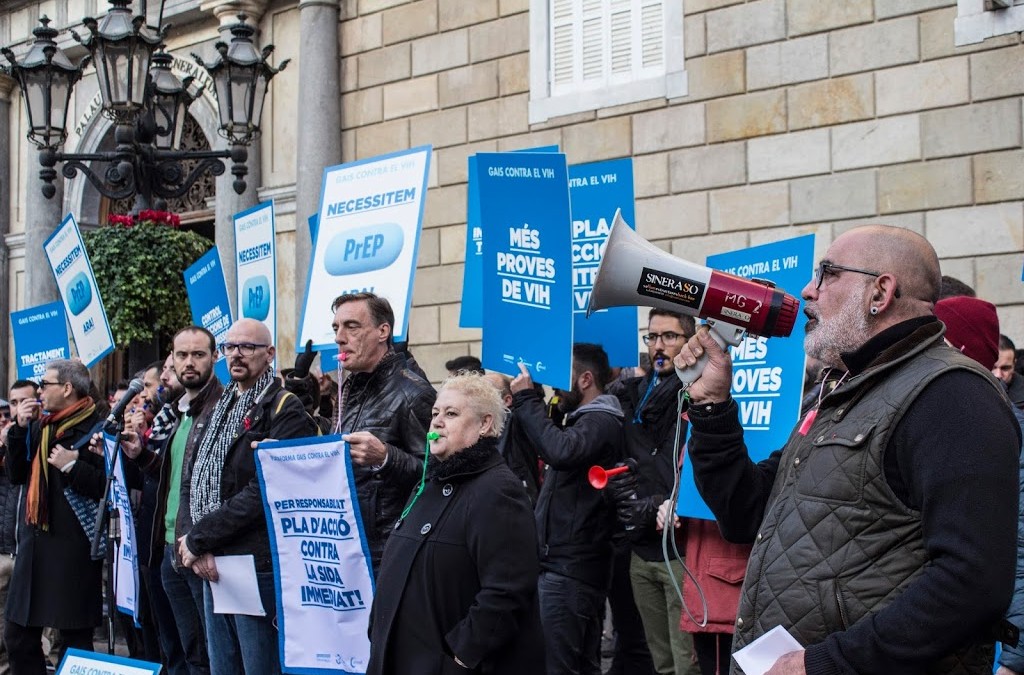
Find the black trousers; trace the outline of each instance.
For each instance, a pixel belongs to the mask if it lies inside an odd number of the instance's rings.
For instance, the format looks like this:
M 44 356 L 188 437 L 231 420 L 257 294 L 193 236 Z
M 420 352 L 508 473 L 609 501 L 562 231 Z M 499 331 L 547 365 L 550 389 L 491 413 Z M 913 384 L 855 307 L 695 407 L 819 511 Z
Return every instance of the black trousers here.
M 4 638 L 7 648 L 12 675 L 46 675 L 46 665 L 41 643 L 42 627 L 23 626 L 7 620 L 4 631 Z M 62 644 L 60 656 L 62 661 L 67 648 L 73 648 L 93 652 L 93 627 L 83 629 L 60 629 Z
M 727 675 L 730 671 L 731 660 L 732 634 L 726 633 L 693 633 L 694 648 L 702 675 Z

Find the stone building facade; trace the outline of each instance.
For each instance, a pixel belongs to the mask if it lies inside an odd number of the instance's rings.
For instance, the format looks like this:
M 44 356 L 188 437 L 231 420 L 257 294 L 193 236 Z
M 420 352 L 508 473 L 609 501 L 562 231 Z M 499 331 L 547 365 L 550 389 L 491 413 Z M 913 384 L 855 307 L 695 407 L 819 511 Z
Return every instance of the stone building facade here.
M 229 245 L 230 213 L 272 196 L 277 204 L 280 347 L 290 355 L 310 247 L 304 220 L 316 210 L 322 167 L 428 143 L 434 147 L 410 324 L 410 346 L 432 379 L 443 376 L 445 359 L 480 351 L 480 331 L 458 328 L 466 225 L 466 157 L 473 153 L 558 144 L 573 164 L 630 156 L 634 162 L 637 230 L 666 250 L 699 263 L 709 254 L 814 232 L 819 254 L 844 229 L 866 222 L 886 222 L 922 232 L 938 250 L 944 272 L 965 281 L 998 307 L 1003 332 L 1024 344 L 1024 44 L 1024 0 L 290 0 L 167 0 L 165 14 L 176 26 L 170 49 L 179 54 L 210 52 L 220 30 L 242 9 L 259 23 L 261 43 L 276 43 L 275 61 L 290 57 L 294 63 L 273 81 L 263 121 L 265 132 L 250 164 L 250 189 L 239 199 L 219 184 L 212 205 L 220 245 Z M 42 301 L 30 288 L 33 231 L 41 226 L 35 157 L 25 141 L 19 94 L 0 81 L 0 185 L 0 214 L 10 213 L 5 236 L 10 310 Z M 0 45 L 25 41 L 38 15 L 48 13 L 62 29 L 71 17 L 106 11 L 99 0 L 11 0 L 0 9 Z M 63 191 L 64 208 L 87 208 L 88 188 L 69 181 Z M 74 119 L 86 118 L 95 83 L 78 94 Z M 87 133 L 69 138 L 69 149 L 92 141 Z M 211 110 L 199 110 L 195 120 L 206 129 Z M 87 224 L 97 211 L 75 214 Z

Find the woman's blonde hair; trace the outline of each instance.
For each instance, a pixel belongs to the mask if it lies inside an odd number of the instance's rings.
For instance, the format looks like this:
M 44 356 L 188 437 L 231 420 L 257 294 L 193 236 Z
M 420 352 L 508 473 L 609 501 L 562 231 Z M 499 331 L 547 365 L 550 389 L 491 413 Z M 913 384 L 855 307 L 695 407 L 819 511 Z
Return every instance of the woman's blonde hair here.
M 497 389 L 479 373 L 463 371 L 444 380 L 437 394 L 447 389 L 459 392 L 465 395 L 474 411 L 482 418 L 488 415 L 492 415 L 492 432 L 486 435 L 496 437 L 500 435 L 504 426 L 507 410 Z

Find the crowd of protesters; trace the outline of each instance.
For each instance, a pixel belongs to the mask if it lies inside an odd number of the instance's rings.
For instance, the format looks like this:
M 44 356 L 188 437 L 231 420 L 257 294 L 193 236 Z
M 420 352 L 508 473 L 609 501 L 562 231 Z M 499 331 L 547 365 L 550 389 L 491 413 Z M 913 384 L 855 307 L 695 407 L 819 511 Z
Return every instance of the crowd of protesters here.
M 1018 629 L 1024 628 L 1024 466 L 1021 462 L 1024 374 L 1012 341 L 1000 332 L 995 308 L 954 279 L 939 276 L 938 260 L 928 241 L 904 230 L 873 225 L 851 230 L 835 240 L 802 293 L 808 322 L 805 346 L 811 364 L 800 421 L 785 447 L 756 465 L 748 457 L 731 388 L 732 361 L 689 316 L 663 308 L 649 311 L 642 368 L 615 370 L 600 345 L 574 344 L 570 388 L 547 397 L 524 366 L 514 378 L 484 370 L 474 356 L 451 360 L 448 377 L 436 392 L 410 353 L 392 341 L 394 315 L 387 300 L 369 293 L 342 294 L 330 307 L 342 369 L 317 369 L 308 344 L 291 369 L 274 370 L 276 350 L 266 326 L 249 318 L 235 322 L 221 345 L 203 327 L 185 326 L 174 336 L 170 355 L 137 373 L 144 386 L 124 412 L 122 447 L 135 500 L 140 582 L 140 623 L 119 622 L 132 656 L 161 663 L 169 675 L 280 674 L 271 547 L 253 455 L 257 443 L 341 432 L 347 442 L 376 592 L 367 627 L 372 649 L 367 673 L 405 675 L 462 673 L 601 674 L 603 626 L 614 627 L 610 672 L 619 675 L 715 675 L 738 670 L 730 655 L 780 624 L 804 647 L 778 658 L 768 675 L 852 673 L 992 673 L 995 642 L 1004 642 L 999 674 L 1024 673 Z M 69 646 L 89 650 L 103 615 L 102 564 L 90 555 L 90 537 L 80 512 L 104 497 L 105 470 L 97 430 L 129 384 L 100 397 L 81 362 L 51 361 L 41 381 L 18 380 L 1 403 L 0 592 L 5 604 L 0 674 L 43 675 Z M 217 555 L 252 554 L 265 617 L 214 613 L 210 586 L 218 581 Z M 672 501 L 683 461 L 691 461 L 697 487 L 718 521 L 676 517 Z M 707 354 L 705 374 L 686 391 L 675 373 Z M 589 475 L 592 466 L 623 467 L 600 490 Z M 213 373 L 219 351 L 231 378 L 222 384 Z

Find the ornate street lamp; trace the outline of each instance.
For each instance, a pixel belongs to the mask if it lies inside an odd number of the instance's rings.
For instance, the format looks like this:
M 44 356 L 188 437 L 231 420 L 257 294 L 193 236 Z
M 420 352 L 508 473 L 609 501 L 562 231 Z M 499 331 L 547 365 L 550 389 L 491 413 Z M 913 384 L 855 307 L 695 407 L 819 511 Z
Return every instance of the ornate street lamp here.
M 44 16 L 34 32 L 35 40 L 21 63 L 9 48 L 0 50 L 11 64 L 5 70 L 18 82 L 30 116 L 29 140 L 38 145 L 43 194 L 49 199 L 55 194 L 56 164 L 61 163 L 62 176 L 71 179 L 81 172 L 102 195 L 114 200 L 135 196 L 134 211 L 166 208 L 166 200 L 184 195 L 203 174 L 223 175 L 227 158 L 232 161 L 233 189 L 240 194 L 245 190 L 247 147 L 258 135 L 263 103 L 270 79 L 288 64 L 284 60 L 276 70 L 265 61 L 274 49 L 271 45 L 258 52 L 252 40 L 255 31 L 240 14 L 239 23 L 231 27 L 232 41 L 216 43 L 218 55 L 208 68 L 218 94 L 221 121 L 220 132 L 232 146 L 226 150 L 187 151 L 179 150 L 185 112 L 201 91 L 190 76 L 181 82 L 171 71 L 172 56 L 161 49 L 168 28 L 147 26 L 145 15 L 131 16 L 131 0 L 109 0 L 111 7 L 102 19 L 87 18 L 82 22 L 90 32 L 84 39 L 72 31 L 72 36 L 91 52 L 75 67 L 54 40 L 58 33 Z M 95 153 L 64 153 L 59 150 L 66 138 L 67 109 L 72 90 L 90 59 L 95 64 L 104 115 L 115 121 L 115 150 Z M 187 175 L 182 161 L 195 161 Z
M 155 137 L 154 142 L 158 148 L 167 150 L 180 147 L 186 111 L 190 105 L 201 93 L 203 86 L 194 84 L 194 77 L 188 75 L 183 82 L 171 70 L 173 56 L 162 50 L 153 55 L 151 68 L 152 104 Z
M 73 87 L 81 77 L 88 60 L 84 59 L 76 68 L 53 40 L 58 34 L 57 30 L 49 27 L 50 20 L 44 15 L 40 20 L 41 25 L 32 31 L 36 38 L 21 64 L 17 63 L 13 52 L 6 47 L 0 51 L 11 63 L 10 73 L 17 81 L 26 103 L 29 122 L 29 140 L 42 148 L 53 148 L 63 143 L 66 137 L 66 120 L 69 102 Z
M 264 48 L 262 54 L 257 51 L 252 39 L 255 29 L 246 23 L 244 14 L 239 14 L 239 22 L 230 28 L 233 37 L 229 45 L 220 41 L 215 45 L 219 55 L 208 65 L 197 55 L 192 55 L 200 65 L 207 69 L 214 81 L 218 99 L 221 124 L 220 134 L 233 143 L 249 144 L 258 133 L 264 101 L 269 81 L 279 72 L 285 68 L 289 60 L 283 61 L 278 69 L 271 68 L 266 59 L 275 50 L 272 44 Z

